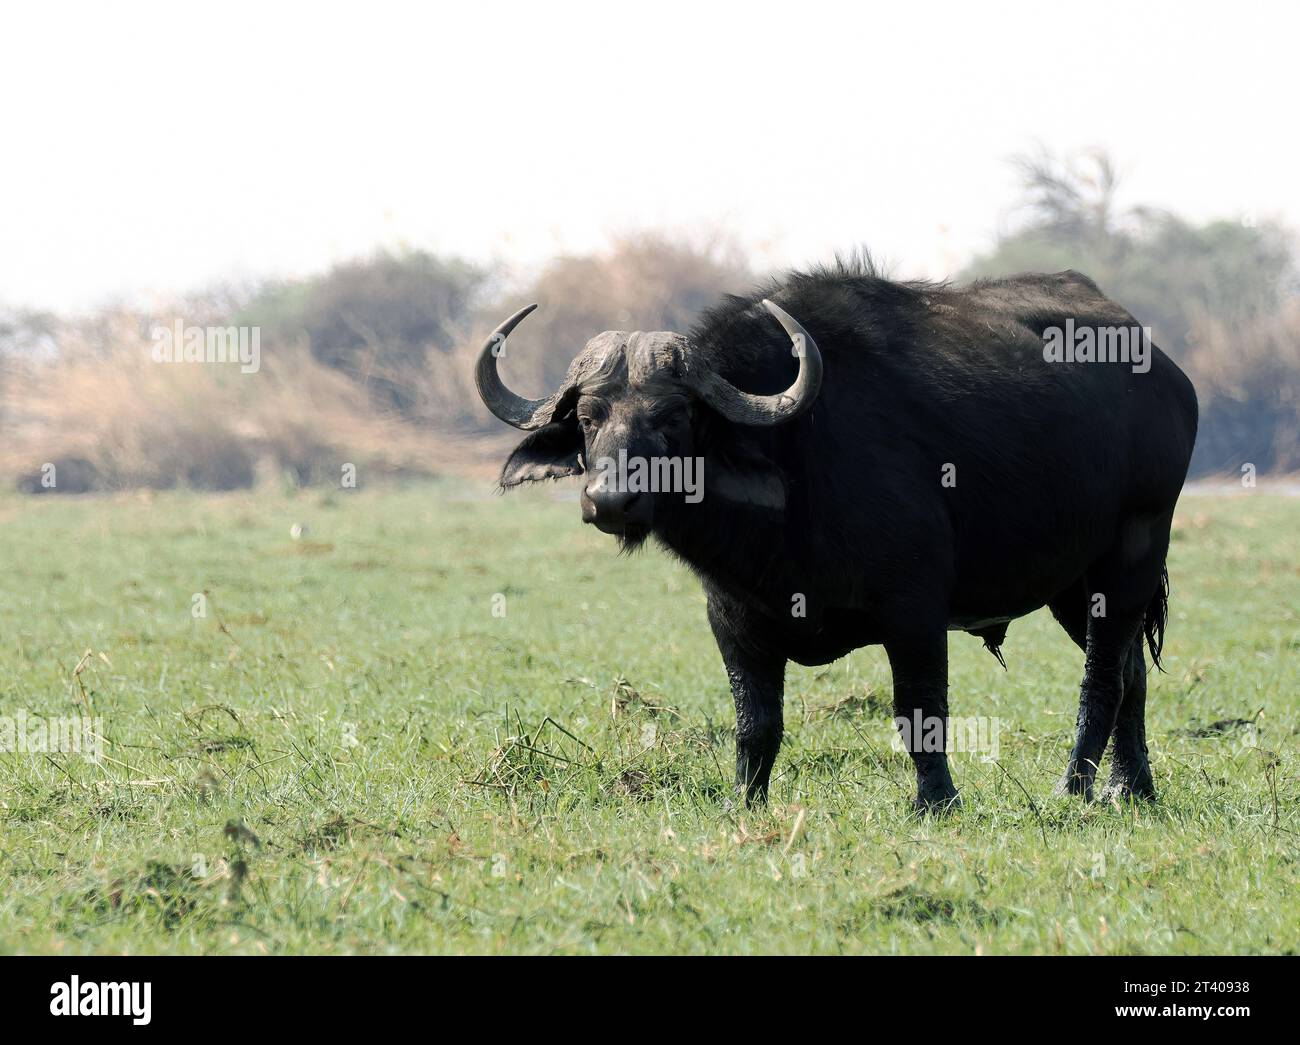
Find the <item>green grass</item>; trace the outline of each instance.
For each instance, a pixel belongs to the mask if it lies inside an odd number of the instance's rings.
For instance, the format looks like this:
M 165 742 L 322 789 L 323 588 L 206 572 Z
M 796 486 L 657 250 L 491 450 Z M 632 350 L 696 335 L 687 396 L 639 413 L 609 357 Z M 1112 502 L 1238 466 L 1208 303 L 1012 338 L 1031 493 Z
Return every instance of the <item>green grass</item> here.
M 943 819 L 912 819 L 910 763 L 890 746 L 889 675 L 881 650 L 863 650 L 827 668 L 789 671 L 786 738 L 767 810 L 734 809 L 728 798 L 733 754 L 731 701 L 695 580 L 657 550 L 629 558 L 581 523 L 560 488 L 507 498 L 483 497 L 481 485 L 323 493 L 0 500 L 0 715 L 76 716 L 88 702 L 110 741 L 99 764 L 78 754 L 0 753 L 0 950 L 24 952 L 886 952 L 1179 953 L 1300 951 L 1300 700 L 1296 666 L 1299 501 L 1260 493 L 1185 498 L 1174 537 L 1167 675 L 1153 676 L 1148 719 L 1160 803 L 1127 808 L 1052 797 L 1074 724 L 1082 657 L 1044 612 L 1011 626 L 1006 674 L 972 637 L 952 636 L 952 713 L 1000 718 L 1000 763 L 955 757 L 965 808 Z M 207 617 L 193 616 L 193 595 L 207 591 Z

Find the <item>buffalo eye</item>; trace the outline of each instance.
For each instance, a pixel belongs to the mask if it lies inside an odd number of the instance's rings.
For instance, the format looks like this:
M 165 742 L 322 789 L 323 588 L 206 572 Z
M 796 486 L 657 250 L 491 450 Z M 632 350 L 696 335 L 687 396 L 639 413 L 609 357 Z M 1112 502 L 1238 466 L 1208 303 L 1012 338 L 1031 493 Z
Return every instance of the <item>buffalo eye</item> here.
M 580 416 L 579 423 L 584 434 L 589 435 L 595 431 L 597 427 L 597 423 L 589 416 Z

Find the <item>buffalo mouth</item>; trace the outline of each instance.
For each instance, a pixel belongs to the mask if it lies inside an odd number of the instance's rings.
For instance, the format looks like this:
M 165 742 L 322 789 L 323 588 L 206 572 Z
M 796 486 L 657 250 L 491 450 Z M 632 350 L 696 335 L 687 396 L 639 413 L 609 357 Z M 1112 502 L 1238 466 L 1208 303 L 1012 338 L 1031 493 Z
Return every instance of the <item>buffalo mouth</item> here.
M 648 535 L 654 516 L 654 507 L 651 495 L 646 493 L 616 494 L 612 497 L 604 492 L 596 501 L 585 488 L 580 496 L 581 514 L 584 523 L 595 526 L 601 532 L 616 536 L 624 543 L 639 543 Z

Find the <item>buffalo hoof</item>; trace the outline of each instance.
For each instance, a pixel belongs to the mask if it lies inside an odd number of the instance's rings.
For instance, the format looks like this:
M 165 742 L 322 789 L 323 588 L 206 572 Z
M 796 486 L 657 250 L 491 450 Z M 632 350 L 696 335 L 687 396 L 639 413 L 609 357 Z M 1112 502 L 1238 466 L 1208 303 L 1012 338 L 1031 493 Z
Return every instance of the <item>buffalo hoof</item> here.
M 962 805 L 961 800 L 957 791 L 953 789 L 949 791 L 936 790 L 919 793 L 914 799 L 912 805 L 913 813 L 918 816 L 943 815 L 956 810 Z
M 1087 803 L 1093 801 L 1093 792 L 1095 772 L 1085 773 L 1069 767 L 1054 789 L 1055 796 L 1082 796 Z
M 1113 774 L 1101 793 L 1100 797 L 1103 802 L 1157 801 L 1157 794 L 1149 772 L 1133 774 Z

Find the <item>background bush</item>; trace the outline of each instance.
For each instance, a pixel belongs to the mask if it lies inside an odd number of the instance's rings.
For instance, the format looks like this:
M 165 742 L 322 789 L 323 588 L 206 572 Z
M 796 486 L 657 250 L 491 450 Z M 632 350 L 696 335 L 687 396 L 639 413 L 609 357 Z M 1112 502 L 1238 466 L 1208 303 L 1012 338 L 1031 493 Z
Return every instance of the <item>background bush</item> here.
M 501 365 L 508 383 L 523 395 L 541 396 L 559 384 L 571 359 L 589 338 L 604 329 L 689 329 L 700 312 L 724 293 L 744 291 L 759 279 L 736 244 L 720 238 L 694 243 L 655 232 L 616 237 L 601 253 L 559 256 L 534 273 L 512 273 L 422 251 L 386 252 L 341 264 L 318 276 L 251 287 L 219 287 L 145 314 L 117 307 L 79 318 L 20 311 L 0 312 L 0 483 L 42 493 L 43 467 L 54 464 L 60 492 L 141 488 L 235 489 L 263 481 L 336 482 L 345 462 L 365 467 L 369 475 L 426 475 L 492 468 L 511 432 L 483 409 L 473 387 L 473 362 L 482 339 L 508 314 L 530 301 L 542 306 L 519 331 Z M 1122 205 L 1115 165 L 1102 153 L 1064 161 L 1045 155 L 1022 159 L 1023 197 L 993 249 L 969 263 L 959 280 L 1074 268 L 1091 275 L 1108 295 L 1127 306 L 1192 378 L 1201 400 L 1201 423 L 1192 475 L 1237 474 L 1245 462 L 1266 473 L 1300 470 L 1300 280 L 1291 232 L 1269 219 L 1219 220 L 1197 225 L 1159 208 Z M 160 365 L 150 360 L 150 330 L 180 317 L 185 324 L 259 326 L 263 369 L 244 376 L 235 365 Z

